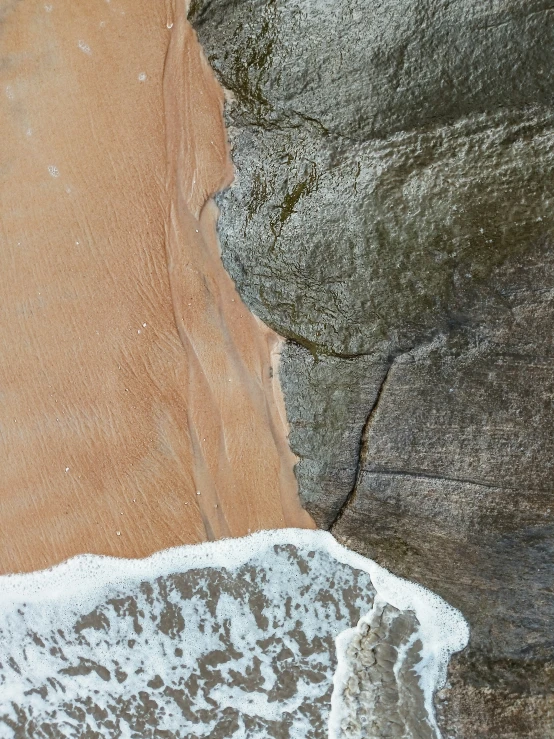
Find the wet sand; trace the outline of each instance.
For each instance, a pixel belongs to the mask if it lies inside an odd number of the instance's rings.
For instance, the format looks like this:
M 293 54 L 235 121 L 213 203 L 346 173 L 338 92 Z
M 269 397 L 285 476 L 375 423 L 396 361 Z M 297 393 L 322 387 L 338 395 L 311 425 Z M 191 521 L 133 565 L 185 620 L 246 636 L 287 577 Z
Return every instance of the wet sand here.
M 0 733 L 3 738 L 62 736 L 73 739 L 132 735 L 144 739 L 199 737 L 280 737 L 284 739 L 360 739 L 367 736 L 428 739 L 439 736 L 433 718 L 432 692 L 442 683 L 449 655 L 467 645 L 469 631 L 462 615 L 433 594 L 380 568 L 377 564 L 341 546 L 329 532 L 289 529 L 259 532 L 251 536 L 169 549 L 142 560 L 80 556 L 49 570 L 0 578 Z
M 217 210 L 210 197 L 233 179 L 221 113 L 223 98 L 185 16 L 184 5 L 143 0 L 97 0 L 82 6 L 66 0 L 0 3 L 2 162 L 0 168 L 1 216 L 0 379 L 0 572 L 34 570 L 83 552 L 138 558 L 166 547 L 283 526 L 314 527 L 299 503 L 276 369 L 280 339 L 247 311 L 220 261 L 216 233 Z

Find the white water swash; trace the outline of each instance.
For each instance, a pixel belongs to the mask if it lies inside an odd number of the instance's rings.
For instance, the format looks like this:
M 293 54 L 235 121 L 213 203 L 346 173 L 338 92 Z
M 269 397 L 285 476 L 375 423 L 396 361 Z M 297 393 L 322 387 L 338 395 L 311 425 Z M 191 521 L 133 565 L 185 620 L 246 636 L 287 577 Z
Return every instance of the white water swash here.
M 294 739 L 353 736 L 352 707 L 353 641 L 372 629 L 385 604 L 401 611 L 412 611 L 411 630 L 393 650 L 392 672 L 397 680 L 404 667 L 412 673 L 421 696 L 409 705 L 419 704 L 421 736 L 439 736 L 433 713 L 433 693 L 443 683 L 450 655 L 467 644 L 468 628 L 461 614 L 424 588 L 391 575 L 377 564 L 344 548 L 328 532 L 287 529 L 257 533 L 247 537 L 173 548 L 139 561 L 82 555 L 43 572 L 0 577 L 0 737 L 121 737 L 125 739 L 142 737 Z M 413 664 L 402 666 L 410 653 Z

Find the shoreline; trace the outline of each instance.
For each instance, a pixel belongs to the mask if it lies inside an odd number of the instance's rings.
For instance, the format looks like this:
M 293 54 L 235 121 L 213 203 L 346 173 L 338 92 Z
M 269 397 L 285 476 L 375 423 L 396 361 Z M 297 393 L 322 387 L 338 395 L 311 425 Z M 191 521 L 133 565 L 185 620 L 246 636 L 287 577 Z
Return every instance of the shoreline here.
M 275 722 L 287 713 L 302 726 L 300 703 L 307 681 L 300 681 L 292 704 L 288 680 L 267 680 L 267 671 L 282 669 L 282 660 L 269 649 L 276 628 L 285 632 L 277 641 L 277 654 L 288 649 L 287 672 L 312 674 L 318 664 L 332 667 L 314 680 L 318 688 L 309 697 L 327 717 L 328 737 L 366 736 L 355 729 L 365 711 L 382 728 L 401 722 L 417 727 L 418 736 L 439 736 L 434 716 L 433 693 L 445 683 L 447 665 L 452 653 L 466 647 L 469 629 L 461 613 L 425 588 L 397 577 L 375 563 L 339 544 L 329 532 L 300 529 L 284 529 L 162 551 L 140 561 L 82 555 L 43 572 L 3 577 L 0 620 L 5 636 L 2 664 L 15 668 L 8 656 L 25 632 L 34 634 L 36 642 L 28 647 L 42 660 L 42 672 L 35 677 L 37 688 L 47 670 L 63 682 L 68 674 L 88 675 L 94 672 L 109 683 L 100 686 L 110 697 L 107 707 L 112 714 L 120 696 L 128 704 L 134 691 L 152 688 L 151 698 L 162 701 L 171 717 L 175 708 L 170 702 L 184 682 L 166 662 L 171 660 L 173 644 L 187 644 L 187 631 L 193 632 L 203 594 L 207 611 L 199 623 L 192 654 L 200 642 L 213 655 L 205 660 L 213 669 L 203 670 L 202 648 L 188 666 L 202 675 L 201 685 L 211 685 L 218 697 L 227 679 L 216 667 L 233 659 L 259 661 L 258 648 L 268 661 L 262 684 L 254 680 L 247 691 L 231 670 L 229 688 L 246 714 Z M 13 676 L 10 705 L 46 718 L 61 698 L 43 691 L 41 700 L 33 702 L 19 677 Z M 142 646 L 138 685 L 133 680 L 131 666 L 137 658 L 136 649 L 125 648 L 116 658 L 108 645 L 117 651 L 122 627 L 126 623 L 126 634 L 134 633 Z M 181 699 L 175 703 L 184 709 L 178 723 L 193 716 L 198 683 L 190 680 L 193 687 L 186 703 Z M 79 706 L 95 688 L 88 677 L 81 677 L 74 699 Z M 52 632 L 52 613 L 63 640 L 64 649 L 44 650 Z M 198 727 L 198 735 L 205 735 L 218 711 L 217 700 Z M 75 656 L 88 665 L 87 647 L 93 656 L 94 670 L 66 668 Z M 326 641 L 316 627 L 328 617 L 335 637 Z M 157 674 L 156 643 L 162 639 L 165 671 Z M 296 609 L 291 613 L 283 598 L 296 589 Z M 32 675 L 33 660 L 25 650 L 17 655 L 20 668 L 28 659 Z M 303 620 L 295 663 L 293 632 Z M 226 650 L 223 661 L 220 641 L 228 634 L 235 634 Z M 266 617 L 272 595 L 276 597 L 273 624 Z M 343 580 L 336 567 L 349 567 L 353 581 Z M 267 692 L 280 710 L 267 715 Z M 282 570 L 278 558 L 282 556 L 293 567 Z M 248 634 L 252 642 L 245 648 L 240 634 Z M 363 578 L 363 588 L 355 596 L 357 578 Z M 236 626 L 245 612 L 249 615 L 241 628 Z M 318 659 L 309 660 L 310 649 L 319 652 Z M 117 671 L 120 687 L 108 677 Z M 121 705 L 118 718 L 130 720 Z M 323 725 L 309 736 L 323 736 Z M 242 593 L 242 607 L 237 610 L 237 594 Z M 64 708 L 72 703 L 64 690 Z M 362 696 L 357 685 L 367 683 Z M 156 717 L 162 725 L 166 711 Z M 321 689 L 322 682 L 330 686 L 332 690 Z M 174 654 L 184 657 L 181 646 Z M 235 580 L 227 589 L 222 583 Z M 340 603 L 346 604 L 347 619 Z M 296 731 L 290 736 L 306 736 Z

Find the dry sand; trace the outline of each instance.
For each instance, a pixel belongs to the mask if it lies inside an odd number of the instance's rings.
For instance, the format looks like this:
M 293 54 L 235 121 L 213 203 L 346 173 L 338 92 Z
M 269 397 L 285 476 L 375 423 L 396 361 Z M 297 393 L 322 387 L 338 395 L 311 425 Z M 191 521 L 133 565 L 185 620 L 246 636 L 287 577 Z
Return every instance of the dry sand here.
M 220 261 L 216 233 L 217 210 L 210 197 L 233 178 L 221 113 L 223 98 L 185 16 L 184 3 L 143 0 L 51 0 L 47 2 L 0 0 L 0 129 L 1 135 L 0 200 L 0 573 L 41 568 L 82 552 L 137 557 L 174 545 L 286 526 L 314 527 L 298 500 L 282 400 L 275 371 L 280 338 L 247 312 Z

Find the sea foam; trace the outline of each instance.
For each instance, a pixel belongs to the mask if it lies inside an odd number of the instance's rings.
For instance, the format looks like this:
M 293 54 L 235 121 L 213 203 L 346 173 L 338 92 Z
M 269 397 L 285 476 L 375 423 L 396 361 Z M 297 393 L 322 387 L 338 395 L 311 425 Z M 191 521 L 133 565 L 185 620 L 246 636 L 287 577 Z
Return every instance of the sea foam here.
M 433 716 L 433 693 L 443 683 L 450 654 L 466 645 L 469 631 L 461 614 L 429 591 L 394 576 L 375 563 L 342 547 L 328 532 L 286 529 L 159 552 L 144 560 L 127 560 L 89 555 L 79 556 L 44 572 L 0 577 L 0 737 L 110 737 L 137 738 L 153 737 L 268 738 L 312 739 L 354 736 L 352 726 L 372 720 L 367 707 L 357 708 L 358 724 L 352 722 L 353 685 L 378 684 L 370 670 L 386 667 L 379 653 L 392 660 L 386 679 L 396 679 L 401 694 L 402 671 L 415 675 L 421 699 L 415 720 L 433 736 L 439 735 Z M 411 612 L 404 619 L 403 643 L 385 644 L 389 632 L 375 625 L 392 608 L 395 613 Z M 374 634 L 385 634 L 378 644 Z

